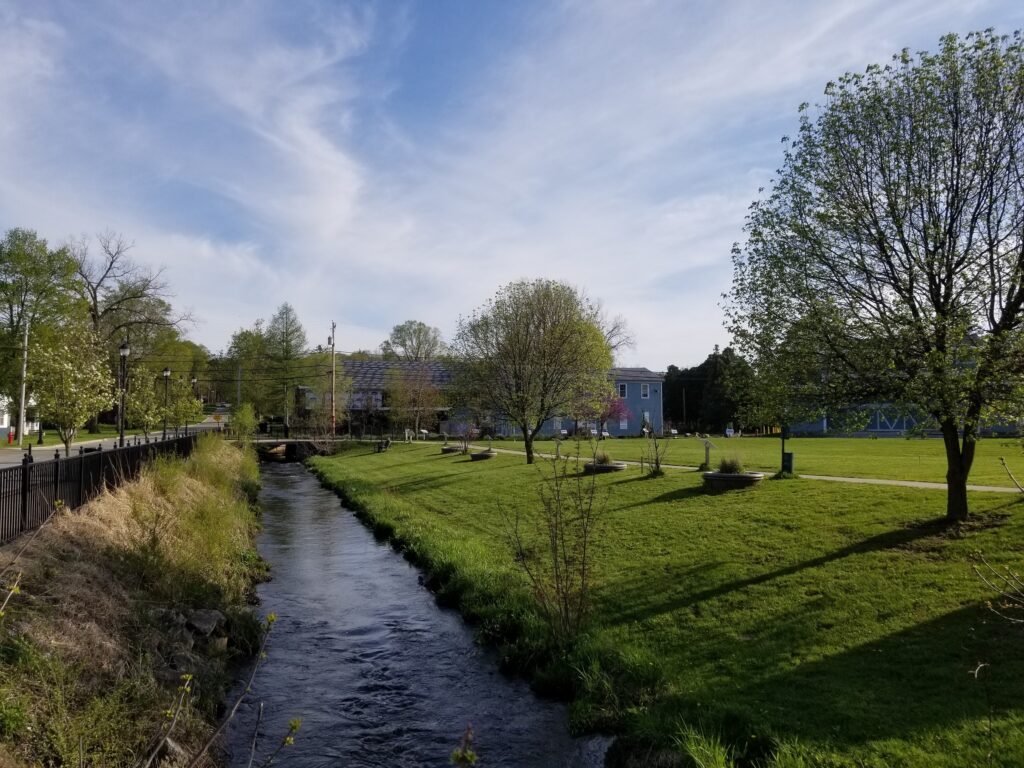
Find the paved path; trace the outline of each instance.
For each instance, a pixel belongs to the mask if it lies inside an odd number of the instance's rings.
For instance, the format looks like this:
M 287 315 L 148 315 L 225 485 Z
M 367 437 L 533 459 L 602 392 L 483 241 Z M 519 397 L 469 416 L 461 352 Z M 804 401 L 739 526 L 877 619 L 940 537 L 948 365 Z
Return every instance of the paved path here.
M 947 487 L 945 483 L 935 482 L 873 478 L 841 477 L 835 476 L 802 474 L 798 476 L 803 479 L 832 482 L 903 487 L 945 491 Z M 1017 494 L 1021 493 L 1017 488 L 1008 486 L 969 485 L 967 489 L 974 492 L 1009 493 Z M 662 464 L 664 468 L 695 472 L 700 471 L 698 467 L 672 464 Z M 497 448 L 492 449 L 497 452 L 518 455 L 525 455 L 525 451 Z M 535 452 L 535 456 L 541 458 L 556 458 L 553 454 Z M 623 461 L 630 466 L 639 466 L 641 462 L 633 461 Z M 473 445 L 472 448 L 484 448 L 485 446 Z
M 23 448 L 5 446 L 0 447 L 0 467 L 12 466 L 21 464 L 22 460 L 31 442 L 33 456 L 37 462 L 53 459 L 55 450 L 59 450 L 62 458 L 64 454 L 64 446 L 60 443 L 40 446 L 31 441 L 26 441 Z M 98 445 L 105 449 L 112 449 L 117 446 L 118 436 L 112 435 L 97 439 L 88 439 L 71 443 L 72 455 L 76 454 L 79 447 L 94 447 Z M 210 430 L 220 428 L 220 424 L 212 419 L 208 419 L 197 424 L 188 425 L 189 432 Z M 126 435 L 126 443 L 134 441 L 137 436 L 141 439 L 141 435 Z M 153 433 L 157 440 L 162 435 L 162 429 Z

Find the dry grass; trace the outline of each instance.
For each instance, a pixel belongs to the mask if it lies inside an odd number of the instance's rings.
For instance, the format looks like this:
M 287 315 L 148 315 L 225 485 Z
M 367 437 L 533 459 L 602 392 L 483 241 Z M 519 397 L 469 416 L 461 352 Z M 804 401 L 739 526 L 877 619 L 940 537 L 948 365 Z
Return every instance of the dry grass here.
M 155 609 L 207 607 L 239 611 L 253 577 L 251 539 L 255 521 L 247 497 L 256 474 L 255 459 L 216 439 L 204 440 L 190 461 L 157 460 L 136 481 L 105 493 L 81 509 L 57 515 L 24 551 L 14 569 L 23 573 L 21 591 L 0 623 L 0 745 L 7 740 L 10 753 L 30 764 L 78 764 L 77 745 L 80 737 L 85 747 L 84 765 L 131 765 L 161 725 L 164 710 L 175 698 L 174 686 L 158 685 L 154 673 L 166 665 L 159 652 L 161 628 L 155 618 Z M 197 708 L 185 717 L 185 744 L 199 740 L 206 726 Z M 0 548 L 0 569 L 8 564 L 23 544 L 17 541 Z M 213 694 L 223 680 L 202 687 Z

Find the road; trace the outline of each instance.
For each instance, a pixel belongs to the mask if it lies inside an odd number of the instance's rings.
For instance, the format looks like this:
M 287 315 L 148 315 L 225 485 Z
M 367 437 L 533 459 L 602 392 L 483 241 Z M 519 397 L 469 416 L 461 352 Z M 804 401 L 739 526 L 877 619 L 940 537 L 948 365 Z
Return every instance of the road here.
M 23 457 L 27 451 L 27 444 L 23 450 L 16 447 L 0 447 L 0 468 L 12 466 L 21 464 Z M 117 445 L 117 437 L 106 437 L 101 439 L 91 439 L 73 442 L 71 446 L 72 455 L 75 455 L 80 447 L 93 448 L 99 446 L 103 450 L 115 449 Z M 40 446 L 32 444 L 32 455 L 36 461 L 53 460 L 56 449 L 63 458 L 63 445 L 52 445 Z M 218 422 L 210 417 L 203 422 L 188 426 L 188 432 L 220 429 L 225 420 Z M 126 436 L 126 442 L 134 442 L 137 436 Z M 154 435 L 157 440 L 162 435 L 162 430 Z

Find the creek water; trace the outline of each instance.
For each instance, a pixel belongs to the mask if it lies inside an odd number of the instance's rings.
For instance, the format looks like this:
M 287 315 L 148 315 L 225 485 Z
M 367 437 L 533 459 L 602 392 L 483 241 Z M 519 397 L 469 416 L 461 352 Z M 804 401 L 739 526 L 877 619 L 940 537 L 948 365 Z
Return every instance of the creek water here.
M 493 654 L 475 645 L 471 631 L 454 611 L 441 609 L 421 583 L 421 573 L 387 545 L 377 542 L 367 528 L 300 464 L 268 464 L 263 467 L 260 500 L 263 527 L 256 544 L 270 565 L 272 579 L 258 588 L 262 612 L 278 615 L 252 691 L 227 729 L 231 767 L 247 767 L 260 701 L 264 706 L 260 754 L 265 754 L 285 733 L 292 717 L 303 720 L 293 746 L 287 747 L 276 763 L 303 768 L 373 766 L 446 766 L 468 723 L 472 723 L 480 766 L 596 768 L 603 764 L 606 739 L 575 739 L 569 736 L 565 706 L 536 697 L 525 682 L 502 675 Z

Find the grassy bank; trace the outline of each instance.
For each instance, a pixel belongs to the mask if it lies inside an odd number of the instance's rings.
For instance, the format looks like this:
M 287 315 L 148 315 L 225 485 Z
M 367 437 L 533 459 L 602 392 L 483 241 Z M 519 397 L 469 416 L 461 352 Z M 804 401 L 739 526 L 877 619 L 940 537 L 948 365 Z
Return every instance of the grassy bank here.
M 797 472 L 806 474 L 940 482 L 945 482 L 946 462 L 942 440 L 933 438 L 847 438 L 814 437 L 789 439 L 785 450 L 794 452 Z M 1019 438 L 985 438 L 978 441 L 976 457 L 969 480 L 972 484 L 1013 487 L 999 459 L 1004 456 L 1018 479 L 1024 481 L 1024 454 Z M 781 446 L 779 438 L 759 437 L 728 438 L 713 436 L 712 465 L 716 467 L 721 457 L 738 458 L 750 470 L 775 472 L 780 468 Z M 697 467 L 704 461 L 704 445 L 701 439 L 680 437 L 666 440 L 666 463 Z M 601 449 L 617 460 L 639 461 L 646 441 L 639 438 L 601 440 Z M 493 442 L 496 448 L 523 450 L 522 441 L 505 440 Z M 535 451 L 554 454 L 554 441 L 535 441 Z M 563 454 L 574 450 L 572 440 L 563 442 Z
M 232 658 L 251 656 L 261 630 L 247 607 L 247 595 L 262 565 L 251 544 L 256 520 L 251 502 L 259 481 L 255 457 L 212 437 L 203 437 L 190 460 L 161 459 L 145 468 L 139 480 L 103 495 L 76 512 L 58 514 L 30 544 L 10 574 L 23 572 L 20 588 L 0 622 L 0 765 L 7 759 L 12 765 L 129 766 L 138 762 L 168 722 L 167 711 L 175 708 L 182 673 L 193 673 L 196 695 L 182 711 L 172 738 L 185 751 L 195 748 L 209 732 L 217 713 Z M 24 537 L 0 549 L 0 568 L 9 563 L 24 542 Z
M 983 607 L 990 594 L 970 570 L 970 556 L 979 549 L 993 562 L 1019 563 L 1024 558 L 1022 504 L 1012 497 L 973 495 L 976 521 L 962 533 L 950 533 L 941 524 L 945 500 L 943 492 L 797 481 L 773 481 L 749 492 L 706 496 L 695 473 L 671 472 L 659 479 L 643 479 L 633 471 L 599 478 L 609 495 L 604 532 L 595 550 L 596 583 L 591 627 L 567 658 L 552 654 L 527 584 L 511 556 L 502 511 L 536 514 L 539 470 L 509 455 L 482 462 L 438 454 L 438 447 L 396 445 L 383 455 L 357 445 L 338 457 L 313 460 L 314 469 L 383 534 L 390 536 L 427 570 L 441 600 L 458 606 L 478 627 L 483 638 L 500 646 L 506 662 L 533 675 L 541 686 L 573 696 L 572 719 L 578 729 L 614 728 L 625 736 L 623 743 L 675 750 L 692 735 L 689 725 L 732 746 L 747 764 L 784 746 L 803 758 L 779 765 L 830 766 L 937 766 L 1017 765 L 1024 752 L 1024 712 L 1018 695 L 1024 680 L 1023 641 L 1017 631 Z M 989 664 L 977 680 L 970 673 L 980 661 Z

